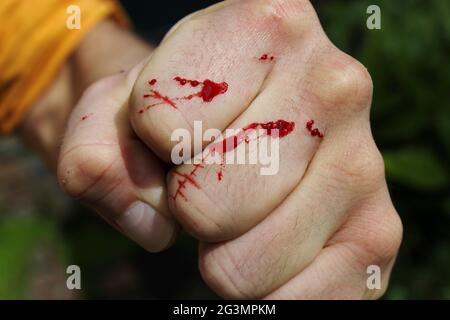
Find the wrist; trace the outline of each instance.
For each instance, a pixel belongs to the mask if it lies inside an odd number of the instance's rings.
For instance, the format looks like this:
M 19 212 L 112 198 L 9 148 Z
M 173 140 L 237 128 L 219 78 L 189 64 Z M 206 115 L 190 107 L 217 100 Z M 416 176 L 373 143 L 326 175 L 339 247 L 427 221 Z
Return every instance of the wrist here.
M 111 74 L 130 69 L 146 57 L 149 56 L 153 49 L 152 47 L 140 39 L 130 31 L 119 26 L 113 21 L 108 19 L 98 23 L 94 29 L 85 37 L 76 50 L 71 60 L 73 67 L 76 87 L 74 88 L 78 94 L 82 93 L 89 85 L 99 79 Z
M 72 68 L 70 63 L 66 63 L 57 74 L 54 80 L 48 88 L 34 104 L 27 113 L 18 128 L 18 132 L 24 142 L 37 152 L 46 163 L 52 168 L 55 166 L 57 158 L 57 150 L 59 149 L 60 139 L 67 120 L 75 101 L 72 87 Z

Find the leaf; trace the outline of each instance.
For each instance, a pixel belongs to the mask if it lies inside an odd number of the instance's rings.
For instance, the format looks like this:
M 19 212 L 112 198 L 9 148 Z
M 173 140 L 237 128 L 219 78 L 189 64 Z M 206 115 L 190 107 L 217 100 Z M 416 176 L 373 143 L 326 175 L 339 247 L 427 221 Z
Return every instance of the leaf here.
M 429 149 L 423 148 L 406 147 L 395 151 L 383 152 L 386 168 L 386 173 L 388 178 L 411 187 L 422 190 L 435 190 L 443 188 L 448 184 L 449 180 L 447 169 L 441 163 L 438 157 Z
M 27 298 L 28 286 L 30 270 L 31 254 L 36 247 L 43 243 L 52 243 L 56 244 L 61 243 L 57 229 L 54 223 L 44 219 L 29 217 L 18 217 L 0 220 L 0 299 L 19 299 Z M 57 250 L 61 253 L 60 248 L 57 244 Z

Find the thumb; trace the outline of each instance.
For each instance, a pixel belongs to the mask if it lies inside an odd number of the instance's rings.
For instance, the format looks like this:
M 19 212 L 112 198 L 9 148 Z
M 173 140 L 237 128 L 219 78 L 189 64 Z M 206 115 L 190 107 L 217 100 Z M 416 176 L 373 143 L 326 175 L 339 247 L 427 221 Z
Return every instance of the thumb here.
M 178 226 L 170 216 L 167 203 L 164 165 L 135 136 L 128 123 L 126 109 L 131 88 L 142 66 L 138 65 L 127 73 L 117 74 L 98 81 L 86 90 L 70 117 L 58 161 L 58 180 L 68 194 L 85 202 L 92 207 L 109 223 L 147 250 L 153 252 L 160 251 L 168 247 L 174 240 Z

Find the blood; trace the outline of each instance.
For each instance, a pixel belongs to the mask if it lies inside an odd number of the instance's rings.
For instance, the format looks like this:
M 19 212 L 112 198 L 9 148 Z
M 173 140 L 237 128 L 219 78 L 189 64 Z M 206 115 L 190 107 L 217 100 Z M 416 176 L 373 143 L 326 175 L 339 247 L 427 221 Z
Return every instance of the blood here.
M 185 79 L 177 75 L 173 80 L 179 83 L 181 86 L 185 86 L 187 84 L 194 88 L 202 85 L 201 90 L 195 93 L 184 96 L 171 98 L 162 94 L 158 91 L 151 89 L 149 93 L 143 95 L 144 98 L 152 98 L 160 100 L 162 102 L 149 105 L 137 111 L 142 114 L 144 111 L 156 106 L 163 104 L 166 104 L 176 109 L 177 107 L 175 101 L 186 100 L 191 100 L 196 97 L 200 98 L 205 102 L 210 102 L 217 96 L 225 93 L 228 89 L 228 84 L 225 82 L 218 83 L 208 79 L 202 81 Z M 149 86 L 153 86 L 157 83 L 157 79 L 152 79 L 148 81 Z
M 268 61 L 268 60 L 272 61 L 274 60 L 274 56 L 272 55 L 270 55 L 266 53 L 262 55 L 261 55 L 259 59 L 261 61 Z
M 92 114 L 92 113 L 88 114 L 87 114 L 83 116 L 82 115 L 81 121 L 83 121 L 89 118 Z
M 201 84 L 203 88 L 198 92 L 184 97 L 184 99 L 190 100 L 194 97 L 198 97 L 202 98 L 204 102 L 210 102 L 217 96 L 224 93 L 228 91 L 228 86 L 227 82 L 217 83 L 208 79 L 203 81 L 193 80 L 186 79 L 178 76 L 173 79 L 183 86 L 189 83 L 192 87 L 196 87 Z
M 186 188 L 186 183 L 189 183 L 188 182 L 198 189 L 201 189 L 200 185 L 199 185 L 195 179 L 196 173 L 198 169 L 203 168 L 204 168 L 204 164 L 195 164 L 193 170 L 188 174 L 184 174 L 179 172 L 175 170 L 173 174 L 181 177 L 184 179 L 177 179 L 178 186 L 176 191 L 175 194 L 169 196 L 174 200 L 174 201 L 176 205 L 176 200 L 178 196 L 180 196 L 186 201 L 188 201 L 187 197 L 184 194 L 182 190 Z
M 208 152 L 203 159 L 201 164 L 194 165 L 194 169 L 188 174 L 182 174 L 174 170 L 174 174 L 182 177 L 184 179 L 177 179 L 178 187 L 175 193 L 171 197 L 175 202 L 178 196 L 180 196 L 186 201 L 188 201 L 187 197 L 184 195 L 183 191 L 186 187 L 186 183 L 193 185 L 198 189 L 202 188 L 195 179 L 197 171 L 204 168 L 204 160 L 208 158 L 213 153 L 217 152 L 221 157 L 220 169 L 217 172 L 217 178 L 219 182 L 223 180 L 224 176 L 223 172 L 225 165 L 225 153 L 226 153 L 238 147 L 244 141 L 247 145 L 250 141 L 249 134 L 251 130 L 263 129 L 264 133 L 256 138 L 257 140 L 263 136 L 268 135 L 273 137 L 282 138 L 290 134 L 295 129 L 295 123 L 282 120 L 277 120 L 264 123 L 258 122 L 252 123 L 241 129 L 234 135 L 226 138 L 216 143 L 212 144 L 208 147 Z
M 295 126 L 295 122 L 290 122 L 283 120 L 273 121 L 264 123 L 258 122 L 252 123 L 241 129 L 235 135 L 228 137 L 217 143 L 213 144 L 209 146 L 209 150 L 213 152 L 218 152 L 221 154 L 226 153 L 236 148 L 243 142 L 248 143 L 250 142 L 249 135 L 249 130 L 264 129 L 264 135 L 269 135 L 269 136 L 282 138 L 288 135 L 294 130 Z M 278 135 L 274 136 L 276 132 Z M 257 137 L 261 138 L 262 136 Z
M 145 93 L 144 98 L 149 98 L 149 97 L 157 99 L 162 101 L 162 102 L 167 104 L 175 109 L 177 109 L 175 102 L 171 100 L 172 99 L 168 97 L 163 95 L 159 92 L 155 90 L 150 90 L 151 94 L 146 94 Z M 160 104 L 154 104 L 156 105 L 147 106 L 146 109 L 150 108 L 149 107 L 158 105 Z
M 306 129 L 311 133 L 309 134 L 313 137 L 323 138 L 324 136 L 322 132 L 317 128 L 313 128 L 315 121 L 311 119 L 306 124 Z
M 284 120 L 276 120 L 278 121 L 273 121 L 265 123 L 253 123 L 244 128 L 244 131 L 247 130 L 260 128 L 266 130 L 266 134 L 273 136 L 272 131 L 272 130 L 276 130 L 278 131 L 273 131 L 278 133 L 278 137 L 282 138 L 289 134 L 293 131 L 295 127 L 295 123 L 293 122 L 288 122 Z

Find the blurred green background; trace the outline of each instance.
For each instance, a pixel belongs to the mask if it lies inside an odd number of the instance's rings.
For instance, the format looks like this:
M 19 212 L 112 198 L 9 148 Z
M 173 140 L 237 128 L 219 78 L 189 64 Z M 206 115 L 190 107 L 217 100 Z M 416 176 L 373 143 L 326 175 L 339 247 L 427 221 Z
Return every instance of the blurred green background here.
M 358 59 L 370 70 L 374 83 L 374 98 L 372 112 L 372 126 L 376 142 L 384 155 L 389 188 L 395 205 L 404 222 L 404 239 L 385 299 L 409 299 L 450 298 L 450 96 L 450 0 L 346 1 L 329 0 L 313 2 L 328 35 L 337 46 Z M 54 178 L 31 152 L 25 149 L 15 137 L 0 138 L 0 298 L 217 298 L 203 283 L 197 270 L 196 242 L 185 235 L 167 252 L 151 256 L 117 233 L 91 212 L 64 196 L 55 184 Z M 146 35 L 151 33 L 156 40 L 181 16 L 206 5 L 204 1 L 169 1 L 168 8 L 172 8 L 159 14 L 153 25 L 149 24 L 140 4 L 123 1 L 141 34 Z M 65 290 L 65 268 L 71 264 L 80 265 L 82 272 L 82 290 L 76 292 Z M 381 8 L 382 30 L 368 30 L 366 26 L 366 8 L 375 3 Z M 179 8 L 174 14 L 173 8 Z

